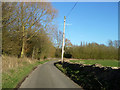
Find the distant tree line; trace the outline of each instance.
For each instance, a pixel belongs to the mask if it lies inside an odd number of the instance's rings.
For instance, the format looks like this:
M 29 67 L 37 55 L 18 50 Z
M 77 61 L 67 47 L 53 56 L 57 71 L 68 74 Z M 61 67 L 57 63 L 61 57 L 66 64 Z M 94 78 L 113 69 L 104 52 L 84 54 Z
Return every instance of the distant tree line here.
M 64 57 L 69 58 L 85 59 L 118 59 L 118 42 L 117 40 L 113 41 L 109 40 L 108 42 L 108 46 L 107 46 L 103 44 L 100 45 L 96 43 L 89 43 L 83 44 L 81 41 L 81 45 L 77 45 L 67 46 L 65 48 L 65 53 Z

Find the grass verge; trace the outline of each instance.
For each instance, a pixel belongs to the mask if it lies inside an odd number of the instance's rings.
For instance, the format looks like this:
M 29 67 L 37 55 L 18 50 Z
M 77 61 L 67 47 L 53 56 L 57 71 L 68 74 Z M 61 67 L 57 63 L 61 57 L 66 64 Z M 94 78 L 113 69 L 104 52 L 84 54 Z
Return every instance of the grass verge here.
M 112 69 L 108 67 L 102 67 L 102 68 L 91 66 L 93 65 L 89 66 L 85 66 L 81 64 L 76 64 L 65 62 L 64 62 L 63 67 L 61 62 L 58 62 L 54 64 L 56 67 L 69 77 L 69 78 L 82 87 L 83 87 L 84 90 L 119 90 L 120 80 L 120 69 Z
M 34 62 L 30 63 L 27 61 L 23 60 L 22 62 L 21 60 L 21 64 L 18 64 L 17 67 L 13 68 L 9 68 L 9 65 L 7 70 L 7 68 L 3 68 L 4 71 L 2 73 L 2 88 L 16 88 L 16 87 L 19 83 L 20 82 L 25 78 L 23 77 L 25 77 L 36 67 L 40 64 L 42 64 L 48 61 L 48 60 L 43 61 L 39 61 L 35 60 Z

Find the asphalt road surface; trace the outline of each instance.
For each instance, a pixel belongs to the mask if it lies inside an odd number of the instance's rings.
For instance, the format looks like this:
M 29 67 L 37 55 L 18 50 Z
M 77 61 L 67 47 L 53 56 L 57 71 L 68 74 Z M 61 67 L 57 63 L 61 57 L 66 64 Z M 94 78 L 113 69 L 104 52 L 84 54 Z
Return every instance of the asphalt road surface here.
M 81 87 L 75 83 L 69 78 L 65 75 L 59 70 L 54 66 L 54 62 L 56 61 L 50 61 L 46 63 L 38 66 L 39 67 L 35 69 L 25 80 L 21 85 L 20 88 L 78 88 L 80 89 Z

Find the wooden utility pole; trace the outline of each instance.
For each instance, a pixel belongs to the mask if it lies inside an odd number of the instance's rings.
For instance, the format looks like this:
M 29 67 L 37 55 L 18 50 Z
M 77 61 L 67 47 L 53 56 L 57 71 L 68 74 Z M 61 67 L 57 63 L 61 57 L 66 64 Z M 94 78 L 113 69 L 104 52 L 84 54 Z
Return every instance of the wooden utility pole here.
M 62 50 L 62 64 L 64 61 L 63 57 L 64 55 L 64 44 L 65 32 L 65 26 L 66 16 L 64 16 L 64 24 L 63 33 L 63 37 Z

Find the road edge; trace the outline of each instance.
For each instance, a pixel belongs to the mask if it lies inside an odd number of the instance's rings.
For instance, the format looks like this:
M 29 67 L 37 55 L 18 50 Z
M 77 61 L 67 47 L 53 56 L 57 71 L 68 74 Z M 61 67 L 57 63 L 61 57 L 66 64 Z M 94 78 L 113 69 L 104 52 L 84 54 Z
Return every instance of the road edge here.
M 68 79 L 71 80 L 73 83 L 80 87 L 79 87 L 81 90 L 84 90 L 83 87 L 82 87 L 73 81 L 72 79 L 68 77 L 66 74 L 61 71 L 61 70 L 55 65 L 55 63 L 57 63 L 57 62 L 54 62 L 54 66 L 55 66 L 55 68 L 57 68 L 64 76 L 67 77 Z M 58 61 L 59 62 L 59 61 Z
M 43 64 L 40 64 L 32 68 L 31 72 L 28 73 L 28 75 L 25 76 L 16 86 L 13 90 L 18 90 L 22 84 L 26 80 L 27 77 L 29 77 L 32 74 L 33 71 L 35 71 L 40 66 L 47 63 L 47 62 L 44 63 Z M 49 62 L 49 61 L 48 61 Z

